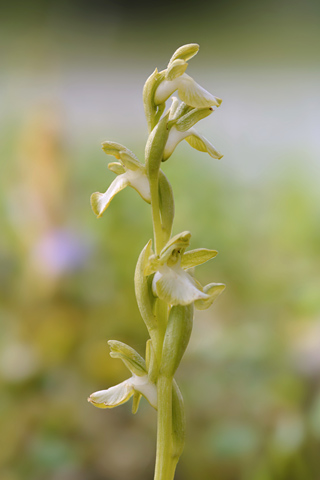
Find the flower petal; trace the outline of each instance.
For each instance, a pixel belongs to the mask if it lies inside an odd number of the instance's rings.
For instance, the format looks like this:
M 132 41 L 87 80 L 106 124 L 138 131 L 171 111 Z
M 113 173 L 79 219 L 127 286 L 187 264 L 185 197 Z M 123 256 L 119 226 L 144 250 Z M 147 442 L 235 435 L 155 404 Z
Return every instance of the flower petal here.
M 122 162 L 125 168 L 131 170 L 135 171 L 143 167 L 142 165 L 136 157 L 130 152 L 132 154 L 128 154 L 128 151 L 124 151 L 120 152 L 120 159 Z
M 127 173 L 122 174 L 115 178 L 108 189 L 104 194 L 96 192 L 91 195 L 91 204 L 93 212 L 100 218 L 109 205 L 114 196 L 119 192 L 129 185 L 129 181 L 127 177 Z
M 225 288 L 225 285 L 220 283 L 211 283 L 204 287 L 204 292 L 210 297 L 206 299 L 202 299 L 195 301 L 194 306 L 199 310 L 203 310 L 209 308 L 217 297 L 220 295 Z
M 143 377 L 138 377 L 134 375 L 134 376 L 129 379 L 131 381 L 135 391 L 141 393 L 154 408 L 157 408 L 157 388 L 155 384 L 150 381 L 147 375 Z
M 88 401 L 98 408 L 112 408 L 122 404 L 129 400 L 134 393 L 134 388 L 132 384 L 129 379 L 121 383 L 106 390 L 97 391 L 89 396 Z
M 157 106 L 163 103 L 178 89 L 180 85 L 180 81 L 181 77 L 178 77 L 172 80 L 163 80 L 157 87 L 155 91 L 154 98 L 154 102 Z
M 181 263 L 181 267 L 185 270 L 202 264 L 206 262 L 215 257 L 218 253 L 216 250 L 212 250 L 202 248 L 198 249 L 197 249 L 186 252 L 182 255 Z
M 190 275 L 182 270 L 182 268 L 177 265 L 172 267 L 165 265 L 155 273 L 152 286 L 153 288 L 154 294 L 167 303 L 171 305 L 187 305 L 199 299 L 208 299 L 209 296 L 197 288 L 196 283 Z
M 223 101 L 219 98 L 215 97 L 194 81 L 192 77 L 184 73 L 182 76 L 178 77 L 179 84 L 178 91 L 179 96 L 182 101 L 191 106 L 196 108 L 216 106 L 218 107 Z
M 147 203 L 151 203 L 151 199 L 150 186 L 149 181 L 145 172 L 145 167 L 134 170 L 136 171 L 131 170 L 127 170 L 126 174 L 125 174 L 128 181 L 129 186 L 135 189 L 139 194 Z
M 205 137 L 201 135 L 193 128 L 192 128 L 187 132 L 191 135 L 185 137 L 186 141 L 194 148 L 202 152 L 207 152 L 212 158 L 221 159 L 223 156 Z

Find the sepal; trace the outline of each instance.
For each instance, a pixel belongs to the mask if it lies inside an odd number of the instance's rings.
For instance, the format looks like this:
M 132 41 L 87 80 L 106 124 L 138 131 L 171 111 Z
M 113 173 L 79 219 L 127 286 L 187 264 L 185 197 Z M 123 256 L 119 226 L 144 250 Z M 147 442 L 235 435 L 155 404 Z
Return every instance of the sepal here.
M 212 107 L 207 107 L 203 108 L 195 108 L 190 111 L 186 114 L 179 118 L 176 124 L 177 131 L 184 132 L 188 130 L 194 126 L 197 122 L 205 118 L 211 114 L 213 112 Z
M 194 43 L 192 44 L 187 44 L 180 47 L 175 51 L 171 58 L 169 62 L 169 65 L 178 59 L 186 61 L 190 60 L 193 57 L 198 53 L 199 49 L 200 48 L 198 44 Z
M 186 270 L 200 265 L 214 258 L 218 253 L 216 250 L 211 250 L 203 248 L 199 248 L 199 249 L 192 250 L 184 253 L 181 260 L 181 267 Z
M 119 175 L 124 174 L 126 170 L 120 162 L 113 162 L 108 164 L 108 169 L 117 175 Z
M 143 90 L 143 101 L 145 114 L 148 126 L 149 134 L 158 122 L 165 108 L 165 104 L 161 105 L 156 105 L 154 101 L 155 92 L 164 75 L 163 73 L 159 73 L 157 68 L 149 77 L 145 83 Z
M 120 358 L 132 374 L 139 376 L 144 376 L 147 372 L 146 363 L 144 359 L 131 347 L 119 341 L 113 340 L 109 340 L 108 343 L 111 351 L 109 355 L 113 358 Z

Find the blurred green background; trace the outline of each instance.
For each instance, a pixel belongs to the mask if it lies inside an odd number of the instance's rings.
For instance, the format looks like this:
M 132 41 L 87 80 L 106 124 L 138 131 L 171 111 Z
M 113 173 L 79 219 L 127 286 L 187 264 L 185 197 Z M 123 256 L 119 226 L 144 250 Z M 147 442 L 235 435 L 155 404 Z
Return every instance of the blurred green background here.
M 202 282 L 226 282 L 227 289 L 210 310 L 197 313 L 190 345 L 176 376 L 185 398 L 188 423 L 187 445 L 177 469 L 176 480 L 319 480 L 320 474 L 320 174 L 319 96 L 320 6 L 318 1 L 171 2 L 58 1 L 16 2 L 1 4 L 0 37 L 0 153 L 1 177 L 0 200 L 1 222 L 0 251 L 0 386 L 0 480 L 151 480 L 155 453 L 156 415 L 144 401 L 137 415 L 132 417 L 129 403 L 111 411 L 96 410 L 85 400 L 90 393 L 122 381 L 128 375 L 122 363 L 109 357 L 107 339 L 126 341 L 142 354 L 147 336 L 134 299 L 133 273 L 139 253 L 151 235 L 150 207 L 130 188 L 118 194 L 104 218 L 97 221 L 90 208 L 89 197 L 93 191 L 105 191 L 113 178 L 99 144 L 105 139 L 117 141 L 134 151 L 142 161 L 147 133 L 141 98 L 143 83 L 156 66 L 163 70 L 174 50 L 184 43 L 197 42 L 201 47 L 198 56 L 191 60 L 187 72 L 209 91 L 223 99 L 222 107 L 197 127 L 225 156 L 220 162 L 190 148 L 184 141 L 163 168 L 171 181 L 177 201 L 174 234 L 186 229 L 192 231 L 192 248 L 203 246 L 219 250 L 218 258 L 197 270 L 197 278 Z

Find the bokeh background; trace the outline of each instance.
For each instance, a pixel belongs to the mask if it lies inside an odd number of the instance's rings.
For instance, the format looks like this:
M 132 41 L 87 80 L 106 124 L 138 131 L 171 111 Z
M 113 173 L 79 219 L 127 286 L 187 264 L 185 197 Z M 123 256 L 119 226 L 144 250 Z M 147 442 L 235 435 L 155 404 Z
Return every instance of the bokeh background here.
M 223 99 L 222 107 L 197 127 L 225 154 L 220 163 L 182 143 L 163 168 L 173 184 L 176 200 L 175 233 L 188 229 L 193 233 L 191 247 L 217 248 L 219 256 L 196 272 L 200 282 L 226 282 L 227 290 L 208 311 L 197 313 L 190 345 L 177 375 L 185 399 L 188 422 L 187 446 L 177 469 L 176 480 L 320 480 L 320 167 L 319 96 L 320 4 L 316 0 L 197 2 L 58 1 L 2 2 L 0 26 L 0 200 L 1 222 L 0 251 L 0 433 L 0 480 L 151 480 L 155 453 L 156 415 L 144 401 L 135 417 L 127 404 L 109 411 L 95 409 L 85 400 L 90 393 L 122 381 L 128 375 L 122 363 L 109 357 L 107 339 L 126 341 L 142 354 L 147 336 L 134 299 L 133 276 L 137 256 L 151 235 L 150 209 L 131 188 L 120 193 L 99 222 L 90 210 L 89 197 L 93 191 L 105 191 L 113 178 L 99 143 L 108 139 L 124 144 L 142 160 L 147 133 L 141 98 L 143 83 L 156 66 L 163 70 L 174 50 L 184 43 L 198 42 L 202 49 L 190 63 L 187 72 L 209 91 Z

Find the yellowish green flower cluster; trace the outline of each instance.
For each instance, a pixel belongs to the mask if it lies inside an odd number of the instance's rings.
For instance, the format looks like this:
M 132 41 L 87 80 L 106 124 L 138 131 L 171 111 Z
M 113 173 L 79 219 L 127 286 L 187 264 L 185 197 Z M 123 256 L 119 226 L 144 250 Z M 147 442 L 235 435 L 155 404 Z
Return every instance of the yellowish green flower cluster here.
M 133 396 L 133 414 L 137 411 L 142 395 L 157 410 L 158 420 L 157 449 L 155 480 L 173 480 L 176 466 L 184 446 L 185 426 L 183 399 L 174 376 L 189 342 L 192 328 L 194 308 L 207 309 L 226 287 L 220 283 L 211 283 L 203 287 L 193 276 L 193 269 L 217 256 L 217 251 L 203 248 L 188 251 L 191 235 L 187 230 L 172 237 L 174 214 L 174 199 L 171 185 L 161 169 L 161 163 L 169 159 L 177 146 L 184 139 L 194 148 L 217 159 L 222 157 L 218 150 L 194 128 L 195 124 L 212 113 L 214 107 L 219 107 L 222 101 L 208 92 L 185 73 L 189 60 L 199 51 L 198 44 L 189 44 L 179 48 L 172 56 L 166 69 L 160 72 L 156 69 L 146 82 L 143 91 L 143 99 L 149 134 L 145 150 L 145 164 L 141 163 L 131 151 L 118 143 L 107 141 L 101 145 L 106 154 L 114 156 L 118 162 L 109 163 L 109 167 L 117 176 L 105 193 L 96 192 L 91 197 L 92 210 L 100 218 L 115 195 L 127 186 L 131 186 L 151 206 L 154 235 L 154 245 L 150 239 L 140 254 L 135 271 L 135 290 L 138 306 L 150 337 L 146 344 L 145 360 L 132 348 L 119 341 L 109 341 L 112 357 L 121 359 L 131 373 L 131 377 L 118 385 L 93 393 L 88 400 L 94 405 L 101 408 L 112 408 L 126 402 Z M 179 97 L 172 97 L 172 104 L 166 109 L 166 102 L 176 91 Z

